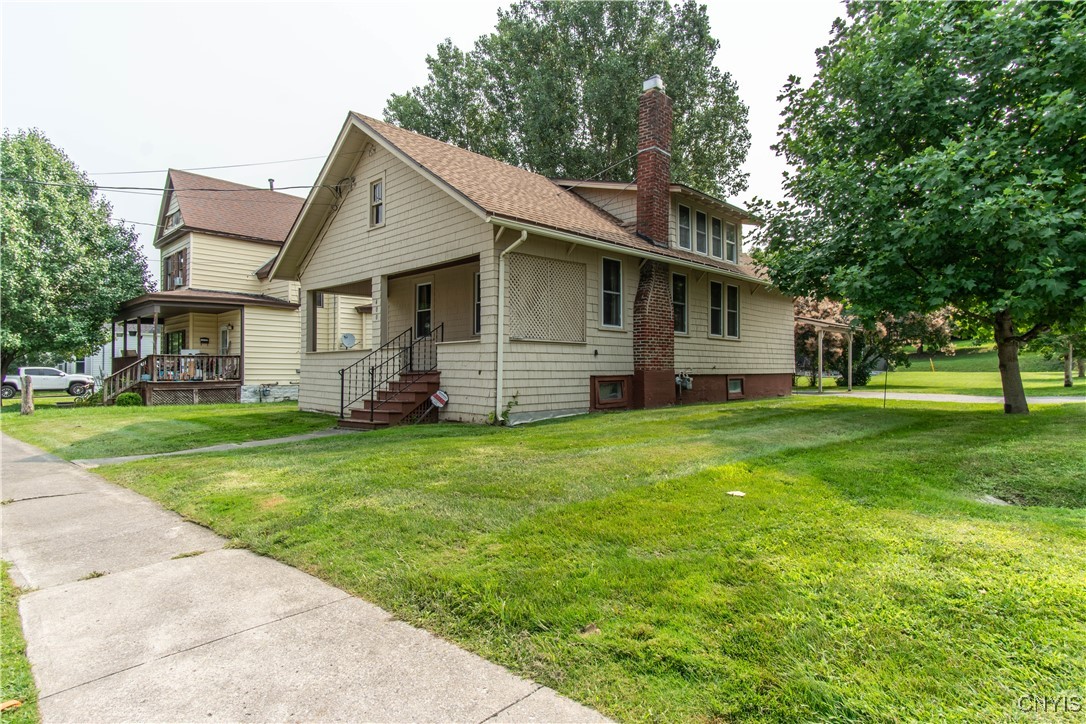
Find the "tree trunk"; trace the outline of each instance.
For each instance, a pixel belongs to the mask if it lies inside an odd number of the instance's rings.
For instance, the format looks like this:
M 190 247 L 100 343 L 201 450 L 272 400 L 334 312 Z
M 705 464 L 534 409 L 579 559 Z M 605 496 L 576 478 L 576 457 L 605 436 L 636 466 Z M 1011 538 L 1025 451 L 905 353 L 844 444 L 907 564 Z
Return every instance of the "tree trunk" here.
M 1069 341 L 1064 366 L 1064 387 L 1073 387 L 1072 373 L 1073 371 L 1073 346 Z
M 29 375 L 20 378 L 21 386 L 21 400 L 20 415 L 29 415 L 33 414 L 34 410 L 32 379 Z
M 994 329 L 1004 400 L 1004 411 L 1008 414 L 1028 414 L 1029 409 L 1022 381 L 1018 357 L 1019 343 L 1016 338 L 1013 320 L 1009 311 L 1001 311 L 996 314 Z
M 1077 376 L 1081 379 L 1086 378 L 1086 357 L 1084 357 L 1080 354 L 1076 361 L 1078 372 Z

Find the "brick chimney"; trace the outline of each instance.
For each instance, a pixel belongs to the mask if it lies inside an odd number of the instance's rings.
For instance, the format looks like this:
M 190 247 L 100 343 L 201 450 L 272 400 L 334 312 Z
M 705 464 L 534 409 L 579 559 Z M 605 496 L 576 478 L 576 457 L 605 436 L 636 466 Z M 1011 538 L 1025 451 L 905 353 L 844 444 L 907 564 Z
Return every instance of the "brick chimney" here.
M 634 307 L 634 377 L 631 402 L 635 408 L 658 407 L 675 403 L 674 360 L 674 326 L 669 264 L 650 260 L 642 264 Z M 672 100 L 665 94 L 663 82 L 658 75 L 645 81 L 639 103 L 637 185 L 637 233 L 660 247 L 669 246 L 670 202 L 670 149 L 672 118 Z

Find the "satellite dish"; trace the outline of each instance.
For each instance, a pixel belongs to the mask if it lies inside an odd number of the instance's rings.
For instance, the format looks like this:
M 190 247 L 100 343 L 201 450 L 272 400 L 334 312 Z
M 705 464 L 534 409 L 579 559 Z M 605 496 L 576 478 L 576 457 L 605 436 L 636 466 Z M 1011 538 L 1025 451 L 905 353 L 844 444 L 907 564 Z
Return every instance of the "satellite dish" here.
M 345 349 L 351 349 L 356 343 L 356 339 L 354 335 L 350 333 L 345 333 L 341 335 L 341 343 Z

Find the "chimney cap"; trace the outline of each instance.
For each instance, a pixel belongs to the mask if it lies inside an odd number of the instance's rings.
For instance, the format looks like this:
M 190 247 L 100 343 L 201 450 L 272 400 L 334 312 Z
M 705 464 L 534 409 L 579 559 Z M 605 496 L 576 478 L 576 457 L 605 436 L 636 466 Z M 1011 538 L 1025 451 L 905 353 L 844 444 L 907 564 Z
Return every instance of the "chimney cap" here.
M 660 75 L 655 74 L 643 82 L 643 91 L 646 92 L 654 89 L 658 89 L 663 92 L 665 89 L 664 83 Z

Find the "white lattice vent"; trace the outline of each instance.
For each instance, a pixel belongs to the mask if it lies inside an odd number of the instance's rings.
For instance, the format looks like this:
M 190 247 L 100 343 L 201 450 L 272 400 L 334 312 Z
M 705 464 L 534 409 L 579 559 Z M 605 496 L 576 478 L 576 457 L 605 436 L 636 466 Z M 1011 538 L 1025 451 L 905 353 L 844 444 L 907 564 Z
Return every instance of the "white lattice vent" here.
M 510 338 L 570 342 L 581 342 L 585 341 L 586 311 L 586 268 L 584 264 L 514 253 L 508 256 L 507 300 L 510 308 Z

